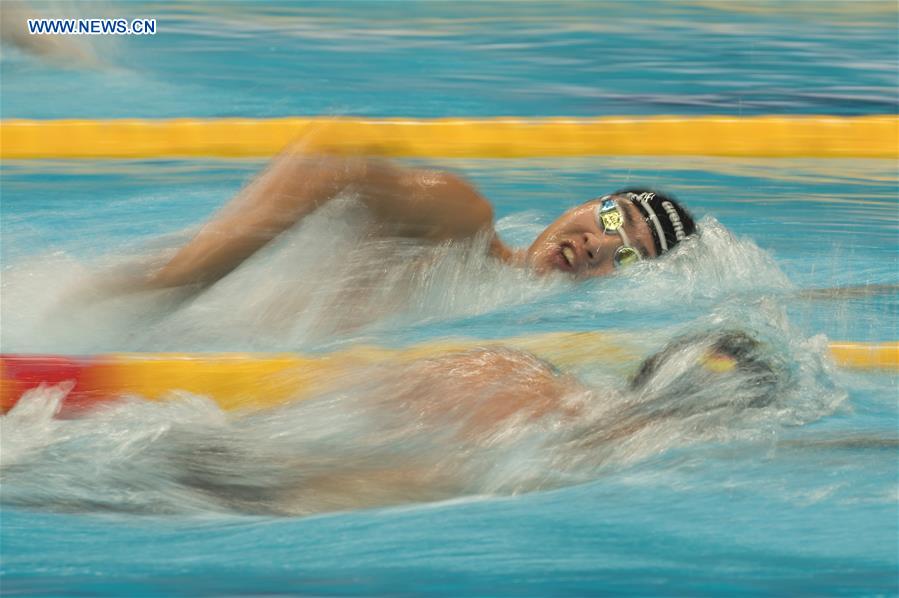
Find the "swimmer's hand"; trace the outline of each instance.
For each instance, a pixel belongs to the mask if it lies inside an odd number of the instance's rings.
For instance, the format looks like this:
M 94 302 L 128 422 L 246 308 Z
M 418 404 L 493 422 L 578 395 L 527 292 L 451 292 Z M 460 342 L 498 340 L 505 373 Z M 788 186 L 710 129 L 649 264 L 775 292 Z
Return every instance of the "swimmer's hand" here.
M 485 231 L 492 233 L 493 209 L 469 182 L 448 172 L 404 168 L 387 161 L 356 157 L 311 156 L 289 151 L 276 159 L 267 170 L 245 188 L 185 246 L 165 265 L 147 278 L 143 288 L 168 288 L 189 285 L 207 286 L 224 277 L 257 251 L 312 212 L 349 188 L 366 204 L 381 224 L 381 229 L 388 234 L 422 238 L 438 241 L 468 238 Z
M 152 281 L 152 277 L 143 272 L 135 272 L 132 267 L 116 268 L 111 272 L 106 271 L 101 274 L 90 275 L 62 294 L 57 303 L 56 311 L 63 313 L 75 308 L 88 306 L 108 300 L 159 288 Z M 186 294 L 180 292 L 176 293 L 183 300 L 189 296 L 189 289 L 185 288 Z

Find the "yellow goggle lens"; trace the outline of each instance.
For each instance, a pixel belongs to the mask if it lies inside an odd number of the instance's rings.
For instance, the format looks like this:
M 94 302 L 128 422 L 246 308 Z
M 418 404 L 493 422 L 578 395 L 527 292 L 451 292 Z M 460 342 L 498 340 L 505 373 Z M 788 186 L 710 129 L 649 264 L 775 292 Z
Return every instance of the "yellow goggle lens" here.
M 628 246 L 622 246 L 616 251 L 614 260 L 617 267 L 623 267 L 629 266 L 641 260 L 641 256 L 637 250 Z

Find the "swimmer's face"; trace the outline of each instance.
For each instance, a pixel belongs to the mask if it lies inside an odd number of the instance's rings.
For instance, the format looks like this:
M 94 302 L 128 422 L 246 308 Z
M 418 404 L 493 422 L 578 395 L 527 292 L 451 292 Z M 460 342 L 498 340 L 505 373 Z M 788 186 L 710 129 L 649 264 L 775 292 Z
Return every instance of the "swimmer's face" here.
M 556 271 L 568 273 L 579 278 L 610 275 L 615 271 L 615 251 L 624 244 L 621 236 L 610 231 L 606 233 L 597 221 L 595 211 L 601 200 L 597 199 L 570 209 L 544 230 L 527 250 L 527 264 L 540 274 Z M 620 209 L 624 211 L 625 221 L 624 229 L 632 246 L 639 251 L 644 259 L 657 257 L 651 232 L 638 209 L 622 197 L 616 197 Z

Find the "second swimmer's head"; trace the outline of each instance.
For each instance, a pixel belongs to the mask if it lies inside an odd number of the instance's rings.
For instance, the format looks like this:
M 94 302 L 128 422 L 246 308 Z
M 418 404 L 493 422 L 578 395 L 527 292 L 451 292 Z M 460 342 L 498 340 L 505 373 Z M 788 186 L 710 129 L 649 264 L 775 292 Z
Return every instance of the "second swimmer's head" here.
M 696 232 L 694 219 L 673 196 L 643 188 L 628 188 L 587 202 L 569 210 L 544 230 L 527 250 L 527 262 L 538 272 L 562 271 L 581 277 L 603 276 L 613 273 L 616 269 L 640 260 L 659 257 Z

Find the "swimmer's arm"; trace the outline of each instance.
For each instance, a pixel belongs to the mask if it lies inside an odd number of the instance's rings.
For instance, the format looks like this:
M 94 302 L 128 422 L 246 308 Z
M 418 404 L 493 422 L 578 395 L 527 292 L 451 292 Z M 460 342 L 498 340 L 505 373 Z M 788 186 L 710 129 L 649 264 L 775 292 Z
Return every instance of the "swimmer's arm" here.
M 162 268 L 149 277 L 145 286 L 152 288 L 166 288 L 192 284 L 209 285 L 225 276 L 266 244 L 339 192 L 358 176 L 359 164 L 354 161 L 343 161 L 338 165 L 329 160 L 300 159 L 290 153 L 278 158 L 258 177 L 245 188 Z
M 345 189 L 352 187 L 380 221 L 394 234 L 440 240 L 467 238 L 485 230 L 492 234 L 492 209 L 489 203 L 465 180 L 451 173 L 403 168 L 386 161 L 357 158 L 312 157 L 286 154 L 279 158 L 259 177 L 239 193 L 225 209 L 207 225 L 163 267 L 148 278 L 145 287 L 166 288 L 193 284 L 209 285 L 223 277 L 276 237 Z

